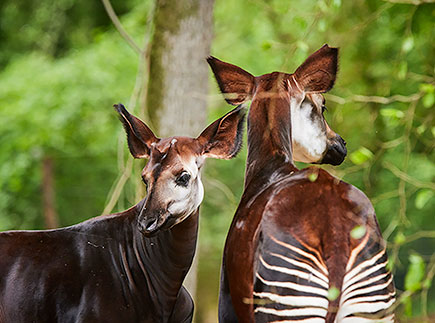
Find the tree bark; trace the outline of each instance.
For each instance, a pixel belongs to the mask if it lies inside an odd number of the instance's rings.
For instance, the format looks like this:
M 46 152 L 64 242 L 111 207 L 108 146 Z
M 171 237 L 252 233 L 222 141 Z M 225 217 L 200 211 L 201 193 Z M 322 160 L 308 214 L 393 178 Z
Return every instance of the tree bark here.
M 157 0 L 154 21 L 154 31 L 151 48 L 150 57 L 149 77 L 146 106 L 153 130 L 161 137 L 166 137 L 176 135 L 197 136 L 206 125 L 207 113 L 208 78 L 209 73 L 205 58 L 209 55 L 212 37 L 212 16 L 214 0 Z M 195 260 L 184 284 L 194 299 L 196 288 L 197 260 Z
M 43 211 L 45 223 L 45 228 L 50 229 L 57 228 L 59 224 L 58 221 L 58 216 L 55 207 L 55 198 L 53 161 L 51 158 L 46 156 L 42 162 L 42 187 L 43 207 Z

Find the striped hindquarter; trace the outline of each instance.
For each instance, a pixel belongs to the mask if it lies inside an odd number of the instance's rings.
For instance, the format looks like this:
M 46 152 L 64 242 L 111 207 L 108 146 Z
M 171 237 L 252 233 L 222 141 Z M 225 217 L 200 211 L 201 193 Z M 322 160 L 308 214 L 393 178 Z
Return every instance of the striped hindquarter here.
M 394 315 L 391 313 L 393 304 L 395 300 L 395 291 L 392 274 L 386 269 L 388 260 L 386 250 L 378 242 L 370 238 L 368 232 L 360 244 L 352 250 L 346 268 L 346 273 L 343 279 L 339 309 L 336 318 L 336 322 L 354 323 L 365 322 L 394 322 Z
M 318 251 L 300 243 L 295 239 L 288 239 L 282 241 L 272 236 L 262 237 L 256 265 L 254 285 L 254 310 L 256 322 L 299 322 L 310 323 L 325 322 L 329 307 L 328 292 L 330 286 L 328 269 Z M 338 311 L 334 322 L 394 322 L 393 316 L 386 312 L 391 306 L 394 301 L 394 288 L 391 275 L 385 269 L 387 257 L 385 251 L 375 244 L 368 250 L 363 249 L 368 246 L 369 238 L 362 241 L 351 253 L 343 280 Z M 379 249 L 377 253 L 372 252 L 377 248 Z

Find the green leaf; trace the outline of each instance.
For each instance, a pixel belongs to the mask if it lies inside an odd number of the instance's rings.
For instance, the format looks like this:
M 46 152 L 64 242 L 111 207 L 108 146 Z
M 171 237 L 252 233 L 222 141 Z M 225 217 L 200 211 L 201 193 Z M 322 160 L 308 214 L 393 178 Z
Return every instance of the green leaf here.
M 392 127 L 396 127 L 399 123 L 399 119 L 400 121 L 405 115 L 403 111 L 393 108 L 384 108 L 380 110 L 380 115 L 385 118 L 385 122 L 388 126 Z
M 402 231 L 400 231 L 400 233 L 399 231 L 395 237 L 394 242 L 394 243 L 399 245 L 403 244 L 406 240 L 406 238 Z
M 333 0 L 332 3 L 334 7 L 338 8 L 340 7 L 342 3 L 341 0 Z
M 414 40 L 412 36 L 406 37 L 402 44 L 402 50 L 406 53 L 412 50 L 414 46 Z
M 394 262 L 393 258 L 389 258 L 387 263 L 386 268 L 389 272 L 392 272 L 394 268 L 395 264 L 395 260 Z
M 420 91 L 427 93 L 434 93 L 435 91 L 435 86 L 433 84 L 425 83 L 421 83 L 419 87 Z
M 365 234 L 366 232 L 366 228 L 364 226 L 358 225 L 359 226 L 355 226 L 351 231 L 350 234 L 353 239 L 358 239 L 362 238 Z
M 434 194 L 432 190 L 428 189 L 421 189 L 417 194 L 415 201 L 415 205 L 417 209 L 423 209 L 424 207 L 427 203 L 433 196 Z
M 373 158 L 373 153 L 368 149 L 362 146 L 359 149 L 353 152 L 349 155 L 350 160 L 355 164 L 358 165 L 362 164 L 367 161 Z
M 425 264 L 423 259 L 419 254 L 414 253 L 409 256 L 410 263 L 405 278 L 405 290 L 413 292 L 418 291 L 422 286 L 422 281 L 424 277 L 425 269 Z
M 264 41 L 261 46 L 263 50 L 269 50 L 272 46 L 272 44 L 268 41 Z
M 327 28 L 326 21 L 325 19 L 320 19 L 318 23 L 318 29 L 321 33 L 322 32 L 326 31 Z
M 412 302 L 410 297 L 407 297 L 403 299 L 402 303 L 404 304 L 405 310 L 405 315 L 408 317 L 412 317 Z
M 398 72 L 398 78 L 401 80 L 405 79 L 405 78 L 407 74 L 408 69 L 408 65 L 406 61 L 402 61 L 399 65 Z
M 416 128 L 418 134 L 421 135 L 425 132 L 426 128 L 426 126 L 422 124 L 423 125 L 418 126 L 417 129 Z
M 335 286 L 331 286 L 328 290 L 328 292 L 327 296 L 328 300 L 333 301 L 338 298 L 339 294 L 340 296 L 340 292 Z
M 435 94 L 433 93 L 427 93 L 423 96 L 422 100 L 423 106 L 427 108 L 429 108 L 433 106 L 435 101 Z
M 432 279 L 429 278 L 425 279 L 422 283 L 422 288 L 429 289 L 432 285 Z
M 309 47 L 308 44 L 301 40 L 298 40 L 296 44 L 299 49 L 305 53 L 308 52 Z
M 308 177 L 308 178 L 311 182 L 315 182 L 317 180 L 318 176 L 318 172 L 313 172 L 309 173 L 307 177 Z
M 392 108 L 384 108 L 380 110 L 380 114 L 385 117 L 390 117 L 398 119 L 400 119 L 404 117 L 404 112 L 400 110 Z

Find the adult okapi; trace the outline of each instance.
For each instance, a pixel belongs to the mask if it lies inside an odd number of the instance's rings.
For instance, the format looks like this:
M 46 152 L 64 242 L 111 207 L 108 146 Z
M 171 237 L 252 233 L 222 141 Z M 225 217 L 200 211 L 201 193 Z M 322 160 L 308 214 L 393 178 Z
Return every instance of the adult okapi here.
M 0 323 L 101 322 L 171 322 L 178 323 L 192 321 L 193 302 L 182 283 L 191 265 L 196 246 L 198 222 L 198 209 L 203 197 L 203 188 L 200 177 L 200 169 L 207 157 L 229 159 L 236 155 L 241 146 L 244 109 L 238 107 L 208 126 L 197 138 L 177 137 L 158 139 L 144 123 L 130 114 L 120 103 L 116 107 L 127 133 L 130 152 L 136 158 L 150 158 L 142 173 L 143 180 L 148 187 L 147 196 L 135 206 L 121 213 L 97 217 L 79 224 L 61 229 L 41 231 L 13 231 L 0 233 Z
M 330 129 L 323 116 L 325 108 L 323 94 L 333 88 L 338 64 L 338 49 L 325 45 L 307 59 L 293 74 L 275 72 L 257 77 L 238 67 L 209 56 L 208 61 L 227 102 L 236 105 L 252 99 L 248 120 L 248 150 L 244 192 L 230 228 L 225 245 L 221 275 L 219 318 L 221 322 L 391 322 L 394 318 L 391 309 L 395 295 L 392 277 L 385 267 L 388 258 L 372 204 L 361 191 L 318 168 L 297 169 L 293 162 L 341 164 L 347 152 L 344 140 Z M 362 238 L 352 238 L 351 231 L 359 225 L 366 231 Z M 340 291 L 339 296 L 334 299 L 334 291 Z

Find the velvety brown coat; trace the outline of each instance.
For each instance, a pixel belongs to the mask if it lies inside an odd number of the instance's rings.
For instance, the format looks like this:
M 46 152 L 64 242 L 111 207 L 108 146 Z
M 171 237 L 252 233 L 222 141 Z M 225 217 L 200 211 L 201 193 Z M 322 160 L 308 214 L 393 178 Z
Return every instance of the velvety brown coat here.
M 341 289 L 351 251 L 364 239 L 352 239 L 351 232 L 357 225 L 365 228 L 369 243 L 366 248 L 371 252 L 358 255 L 365 260 L 384 247 L 382 238 L 372 205 L 365 195 L 356 188 L 332 176 L 324 170 L 312 167 L 298 171 L 292 161 L 299 158 L 292 136 L 290 105 L 309 101 L 313 106 L 313 114 L 323 112 L 316 109 L 316 97 L 332 88 L 337 70 L 337 49 L 325 45 L 305 61 L 294 74 L 276 72 L 256 77 L 233 65 L 222 62 L 212 57 L 208 60 L 228 103 L 238 104 L 252 98 L 248 119 L 248 152 L 244 192 L 228 233 L 223 256 L 219 309 L 219 322 L 269 322 L 269 318 L 254 313 L 256 302 L 254 295 L 259 257 L 273 253 L 275 248 L 269 241 L 277 239 L 286 243 L 300 245 L 318 257 L 329 273 L 329 286 Z M 323 158 L 311 162 L 338 164 L 342 162 L 346 153 L 343 140 L 326 125 L 328 147 Z M 340 296 L 330 302 L 325 322 L 333 322 L 339 307 Z

